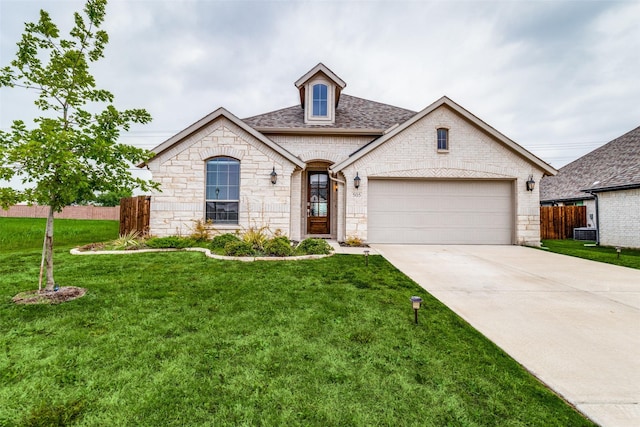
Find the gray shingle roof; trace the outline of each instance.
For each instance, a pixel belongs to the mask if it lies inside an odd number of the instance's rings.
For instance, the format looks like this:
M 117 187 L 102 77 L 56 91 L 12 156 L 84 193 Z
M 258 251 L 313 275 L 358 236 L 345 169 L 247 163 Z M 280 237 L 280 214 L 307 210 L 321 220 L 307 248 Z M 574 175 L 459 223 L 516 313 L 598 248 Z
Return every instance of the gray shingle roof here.
M 619 137 L 565 166 L 560 168 L 557 175 L 544 177 L 540 183 L 540 200 L 544 202 L 591 198 L 590 194 L 580 191 L 589 189 L 596 191 L 634 187 L 640 187 L 640 126 Z
M 417 112 L 389 105 L 342 94 L 336 112 L 335 125 L 308 125 L 304 123 L 304 110 L 298 105 L 243 119 L 245 123 L 256 129 L 281 128 L 325 128 L 348 129 L 377 129 L 382 130 L 403 122 L 414 116 Z

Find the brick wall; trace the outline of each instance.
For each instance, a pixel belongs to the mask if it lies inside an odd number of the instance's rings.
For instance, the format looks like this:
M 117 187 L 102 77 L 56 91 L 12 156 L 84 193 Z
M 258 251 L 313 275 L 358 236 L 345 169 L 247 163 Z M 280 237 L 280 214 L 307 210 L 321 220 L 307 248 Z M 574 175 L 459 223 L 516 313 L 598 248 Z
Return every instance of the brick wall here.
M 119 206 L 115 207 L 81 206 L 68 206 L 63 209 L 62 212 L 53 214 L 55 218 L 70 219 L 114 220 L 119 220 L 120 209 Z M 47 218 L 49 211 L 49 206 L 37 206 L 17 205 L 9 208 L 8 210 L 0 209 L 0 217 L 15 217 L 38 218 Z
M 352 183 L 357 171 L 362 180 L 359 190 L 348 187 L 346 194 L 346 235 L 367 239 L 367 177 L 437 178 L 494 179 L 507 179 L 516 181 L 515 207 L 516 217 L 515 243 L 519 244 L 536 245 L 540 244 L 539 194 L 537 190 L 532 192 L 526 191 L 525 183 L 531 174 L 538 184 L 544 172 L 532 165 L 525 159 L 474 126 L 445 106 L 439 108 L 343 170 L 347 183 Z M 449 128 L 449 152 L 437 152 L 436 129 L 441 127 Z
M 598 199 L 600 235 L 600 244 L 608 246 L 616 246 L 640 248 L 640 189 L 631 189 L 627 190 L 622 190 L 598 193 Z

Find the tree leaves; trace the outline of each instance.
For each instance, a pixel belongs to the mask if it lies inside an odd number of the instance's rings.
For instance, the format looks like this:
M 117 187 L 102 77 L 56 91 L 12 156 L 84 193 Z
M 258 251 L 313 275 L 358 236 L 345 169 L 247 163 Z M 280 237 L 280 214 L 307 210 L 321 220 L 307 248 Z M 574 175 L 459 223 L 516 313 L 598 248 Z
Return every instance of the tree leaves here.
M 152 157 L 149 151 L 117 143 L 122 131 L 127 131 L 133 123 L 143 124 L 152 121 L 145 109 L 118 110 L 111 104 L 115 98 L 111 92 L 97 88 L 89 64 L 103 57 L 108 38 L 107 32 L 99 29 L 106 16 L 106 0 L 88 0 L 84 8 L 84 14 L 74 13 L 74 25 L 67 39 L 61 39 L 59 30 L 46 11 L 41 11 L 38 23 L 27 23 L 11 66 L 0 69 L 0 87 L 21 87 L 36 90 L 39 94 L 35 104 L 42 112 L 53 112 L 54 116 L 42 116 L 34 120 L 35 127 L 29 130 L 22 121 L 15 121 L 10 133 L 0 131 L 0 177 L 6 180 L 18 175 L 24 184 L 33 184 L 29 189 L 21 191 L 5 191 L 0 193 L 3 203 L 23 201 L 51 206 L 57 211 L 76 200 L 92 199 L 95 194 L 117 191 L 129 191 L 136 186 L 146 191 L 158 185 L 133 177 L 129 171 L 130 165 L 142 163 Z
M 18 46 L 16 57 L 9 66 L 0 69 L 0 87 L 21 87 L 37 91 L 36 107 L 47 114 L 34 119 L 34 127 L 29 129 L 23 121 L 14 121 L 11 132 L 0 131 L 0 178 L 7 180 L 17 176 L 24 184 L 31 184 L 25 189 L 0 188 L 0 205 L 7 207 L 22 201 L 50 206 L 42 263 L 46 258 L 47 290 L 53 290 L 53 213 L 76 201 L 95 199 L 95 194 L 130 191 L 137 186 L 144 191 L 159 187 L 155 183 L 131 176 L 129 165 L 142 163 L 150 158 L 152 153 L 138 148 L 117 143 L 121 132 L 129 129 L 132 123 L 147 123 L 152 119 L 144 109 L 118 110 L 111 104 L 114 98 L 111 92 L 97 87 L 89 65 L 103 57 L 108 38 L 107 32 L 99 29 L 105 18 L 106 0 L 87 0 L 83 15 L 74 12 L 74 25 L 67 39 L 60 39 L 60 32 L 46 11 L 41 11 L 38 23 L 27 23 Z

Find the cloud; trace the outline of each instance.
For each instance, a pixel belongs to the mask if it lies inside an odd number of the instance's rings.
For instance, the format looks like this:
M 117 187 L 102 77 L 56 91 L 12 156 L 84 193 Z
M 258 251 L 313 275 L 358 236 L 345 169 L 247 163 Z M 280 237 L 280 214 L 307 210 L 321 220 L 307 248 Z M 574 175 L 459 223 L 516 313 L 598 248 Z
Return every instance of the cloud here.
M 419 111 L 444 94 L 556 167 L 573 160 L 597 143 L 602 144 L 638 126 L 640 90 L 637 80 L 640 70 L 640 26 L 640 4 L 634 2 L 518 1 L 424 1 L 197 1 L 157 0 L 153 1 L 112 1 L 108 4 L 106 26 L 111 38 L 105 58 L 93 68 L 99 85 L 115 93 L 118 108 L 145 107 L 152 113 L 155 122 L 143 128 L 137 128 L 124 140 L 151 147 L 222 105 L 241 118 L 297 104 L 299 98 L 293 82 L 321 61 L 346 81 L 349 94 Z M 0 66 L 10 62 L 24 21 L 37 19 L 39 6 L 50 10 L 55 22 L 70 24 L 71 12 L 81 9 L 83 1 L 53 1 L 44 3 L 0 0 Z M 34 112 L 23 91 L 1 89 L 0 94 L 0 127 L 7 129 L 10 119 L 27 117 Z

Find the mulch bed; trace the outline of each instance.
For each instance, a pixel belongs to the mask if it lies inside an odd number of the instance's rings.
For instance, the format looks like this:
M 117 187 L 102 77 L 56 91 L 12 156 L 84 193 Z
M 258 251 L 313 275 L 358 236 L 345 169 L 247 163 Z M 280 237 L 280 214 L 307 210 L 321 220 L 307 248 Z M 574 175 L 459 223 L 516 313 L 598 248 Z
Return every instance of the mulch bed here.
M 12 300 L 17 304 L 58 304 L 79 298 L 85 295 L 87 289 L 73 286 L 60 287 L 57 291 L 44 291 L 40 292 L 36 290 L 22 292 L 13 297 Z

